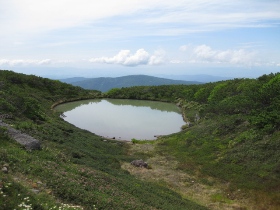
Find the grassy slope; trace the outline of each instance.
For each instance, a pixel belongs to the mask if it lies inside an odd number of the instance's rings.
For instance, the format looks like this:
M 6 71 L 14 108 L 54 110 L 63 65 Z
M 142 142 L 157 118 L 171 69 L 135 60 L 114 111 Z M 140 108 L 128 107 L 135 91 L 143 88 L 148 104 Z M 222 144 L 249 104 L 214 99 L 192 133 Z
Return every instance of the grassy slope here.
M 0 114 L 12 114 L 15 118 L 3 120 L 13 127 L 31 135 L 42 142 L 42 150 L 29 152 L 25 150 L 6 135 L 5 129 L 0 128 L 0 167 L 6 166 L 9 170 L 8 175 L 0 171 L 0 209 L 28 209 L 28 205 L 32 205 L 32 209 L 57 209 L 61 207 L 65 209 L 180 209 L 206 209 L 184 198 L 165 187 L 150 182 L 138 180 L 121 168 L 121 162 L 129 162 L 138 156 L 127 156 L 127 144 L 113 141 L 105 141 L 101 138 L 89 132 L 77 128 L 60 119 L 59 114 L 50 110 L 51 105 L 60 100 L 65 101 L 76 99 L 100 97 L 101 93 L 94 91 L 89 91 L 58 82 L 32 76 L 28 76 L 7 71 L 0 71 Z
M 173 155 L 179 163 L 178 169 L 200 177 L 204 181 L 208 182 L 205 177 L 210 176 L 219 180 L 227 186 L 224 195 L 231 194 L 240 190 L 246 192 L 246 196 L 250 197 L 254 203 L 254 207 L 258 209 L 280 209 L 280 175 L 279 171 L 280 161 L 280 143 L 279 120 L 280 74 L 275 75 L 265 75 L 255 80 L 244 79 L 219 82 L 202 85 L 184 86 L 139 87 L 115 89 L 107 93 L 109 97 L 116 98 L 127 98 L 140 99 L 161 100 L 179 103 L 181 105 L 186 117 L 194 125 L 191 127 L 187 127 L 182 132 L 162 138 L 156 142 L 156 146 L 157 154 L 166 156 Z M 200 116 L 200 121 L 195 121 L 196 113 Z

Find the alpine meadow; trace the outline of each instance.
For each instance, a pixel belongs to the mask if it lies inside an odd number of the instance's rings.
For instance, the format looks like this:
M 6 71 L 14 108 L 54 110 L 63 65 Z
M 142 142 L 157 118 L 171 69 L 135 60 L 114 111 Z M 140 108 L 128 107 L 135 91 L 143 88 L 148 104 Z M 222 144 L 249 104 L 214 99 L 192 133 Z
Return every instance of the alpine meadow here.
M 4 210 L 15 209 L 32 209 L 36 210 L 59 209 L 140 209 L 183 209 L 280 209 L 280 73 L 274 73 L 263 75 L 255 79 L 242 78 L 202 84 L 146 86 L 115 88 L 104 93 L 94 90 L 88 90 L 58 81 L 31 75 L 27 75 L 1 69 L 0 79 L 0 208 Z M 62 118 L 63 114 L 53 110 L 56 105 L 73 101 L 98 98 L 110 98 L 161 101 L 177 104 L 181 109 L 185 123 L 180 132 L 160 137 L 156 140 L 144 141 L 134 139 L 130 141 L 119 141 L 102 137 L 71 125 Z M 136 167 L 130 164 L 134 160 L 144 160 L 149 167 Z M 32 145 L 27 145 L 28 138 L 32 140 Z

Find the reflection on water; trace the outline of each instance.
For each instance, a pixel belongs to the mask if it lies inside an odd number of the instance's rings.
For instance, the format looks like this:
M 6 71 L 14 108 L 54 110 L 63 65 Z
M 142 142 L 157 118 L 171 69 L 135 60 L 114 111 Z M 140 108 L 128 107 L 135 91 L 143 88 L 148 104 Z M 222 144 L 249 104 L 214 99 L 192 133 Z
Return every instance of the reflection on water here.
M 55 108 L 55 110 L 61 111 L 64 112 L 70 111 L 80 106 L 87 105 L 93 103 L 97 103 L 101 102 L 102 99 L 89 99 L 87 100 L 82 100 L 66 103 L 60 105 Z
M 181 126 L 185 124 L 181 115 L 180 110 L 176 105 L 168 103 L 138 100 L 116 99 L 95 99 L 93 100 L 86 100 L 73 102 L 60 105 L 56 107 L 56 110 L 63 112 L 66 116 L 65 120 L 72 124 L 80 128 L 88 130 L 99 135 L 111 138 L 115 137 L 117 139 L 131 140 L 132 138 L 139 139 L 155 139 L 154 135 L 166 135 L 180 131 Z
M 169 103 L 163 102 L 150 101 L 140 100 L 136 100 L 118 99 L 105 99 L 109 102 L 115 105 L 129 105 L 137 107 L 150 107 L 151 109 L 163 111 L 172 112 L 176 112 L 179 114 L 181 114 L 180 109 L 176 106 L 173 105 Z

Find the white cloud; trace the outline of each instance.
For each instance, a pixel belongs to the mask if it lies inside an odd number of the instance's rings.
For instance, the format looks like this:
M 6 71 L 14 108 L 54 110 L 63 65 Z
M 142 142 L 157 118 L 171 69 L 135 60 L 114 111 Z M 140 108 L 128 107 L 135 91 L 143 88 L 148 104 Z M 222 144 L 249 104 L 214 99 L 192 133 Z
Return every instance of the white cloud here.
M 149 65 L 156 65 L 163 64 L 165 61 L 165 54 L 166 54 L 164 50 L 156 50 L 153 55 L 150 56 L 149 61 Z
M 116 55 L 112 57 L 107 57 L 93 58 L 89 60 L 90 62 L 95 63 L 117 64 L 120 64 L 126 66 L 150 65 L 155 65 L 162 64 L 164 61 L 164 55 L 165 55 L 164 51 L 160 50 L 161 51 L 157 51 L 152 55 L 151 55 L 146 51 L 144 49 L 140 49 L 135 52 L 135 54 L 132 54 L 130 50 L 122 50 Z
M 185 63 L 185 61 L 181 60 L 170 60 L 169 62 L 173 64 L 180 64 Z
M 124 0 L 104 0 L 100 1 L 84 0 L 50 0 L 46 1 L 28 0 L 11 0 L 0 2 L 0 17 L 2 30 L 6 32 L 13 31 L 34 33 L 43 31 L 47 31 L 64 28 L 91 26 L 102 19 L 121 16 L 129 16 L 128 22 L 136 22 L 140 24 L 158 24 L 162 25 L 162 31 L 175 30 L 182 31 L 176 33 L 187 33 L 190 31 L 211 30 L 215 28 L 242 27 L 262 27 L 271 26 L 271 22 L 265 22 L 269 20 L 279 21 L 280 17 L 279 9 L 280 5 L 279 1 L 262 1 L 248 0 L 245 2 L 241 0 L 231 1 L 233 0 L 214 0 L 210 1 L 200 0 L 175 0 L 171 1 L 167 0 L 132 0 L 128 1 Z M 173 23 L 188 25 L 187 30 L 183 30 L 181 25 L 177 27 Z M 167 25 L 171 23 L 172 27 Z
M 183 45 L 179 47 L 179 50 L 182 51 L 187 51 L 187 50 L 189 47 L 189 45 Z
M 248 66 L 255 65 L 257 64 L 256 57 L 256 52 L 249 51 L 243 50 L 245 49 L 231 50 L 214 50 L 210 47 L 206 45 L 202 45 L 195 47 L 193 50 L 192 59 L 195 59 L 196 61 L 214 63 L 226 63 L 231 64 L 244 65 Z
M 1 19 L 7 23 L 7 28 L 33 32 L 40 31 L 47 31 L 56 29 L 88 25 L 103 18 L 113 17 L 119 15 L 125 15 L 133 13 L 139 10 L 147 8 L 160 2 L 157 0 L 153 2 L 146 0 L 141 0 L 143 1 L 133 0 L 129 1 L 121 0 L 117 1 L 111 0 L 94 1 L 88 0 L 50 0 L 46 1 L 26 0 L 9 0 L 8 2 L 2 1 L 0 3 L 0 11 L 4 10 L 0 16 L 5 18 Z
M 5 59 L 0 59 L 0 66 L 17 66 L 34 65 L 47 65 L 51 64 L 51 60 L 50 59 L 38 60 L 30 60 L 26 59 L 28 60 L 18 59 L 11 60 Z
M 49 59 L 43 59 L 45 60 L 35 61 L 36 62 L 40 65 L 46 65 L 51 64 L 51 60 Z

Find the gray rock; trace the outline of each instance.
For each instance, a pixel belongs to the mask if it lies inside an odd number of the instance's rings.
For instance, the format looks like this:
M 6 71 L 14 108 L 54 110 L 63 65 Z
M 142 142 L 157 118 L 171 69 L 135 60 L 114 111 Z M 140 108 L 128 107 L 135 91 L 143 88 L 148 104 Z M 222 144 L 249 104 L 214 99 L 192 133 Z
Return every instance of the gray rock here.
M 36 189 L 35 189 L 31 189 L 32 192 L 36 194 L 37 194 L 41 191 Z
M 21 133 L 21 131 L 15 129 L 5 123 L 1 122 L 0 121 L 0 126 L 5 127 L 7 128 L 7 132 L 10 137 L 16 141 L 21 145 L 23 146 L 28 150 L 36 150 L 41 149 L 41 145 L 39 141 L 36 139 L 24 133 Z
M 8 173 L 8 168 L 7 167 L 3 167 L 2 170 L 3 173 Z
M 193 126 L 191 122 L 187 121 L 186 124 L 188 127 L 192 127 Z
M 142 167 L 147 168 L 148 166 L 148 164 L 141 159 L 139 160 L 133 160 L 131 163 L 131 165 L 133 165 L 137 167 Z
M 197 113 L 195 116 L 195 121 L 199 121 L 200 119 L 200 117 Z

